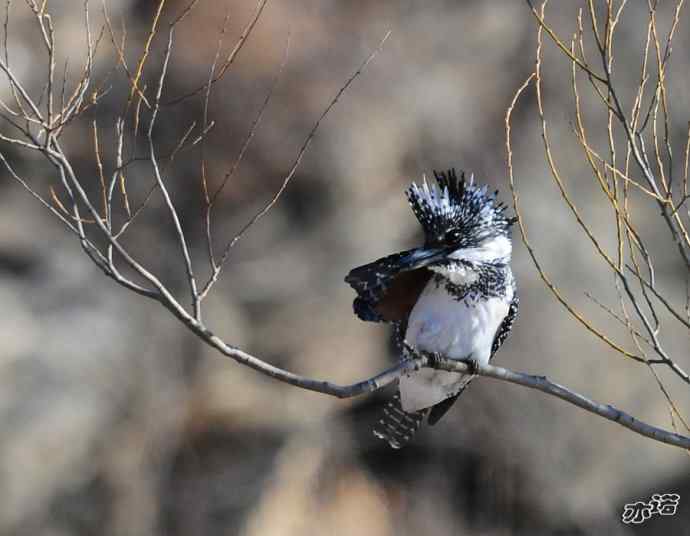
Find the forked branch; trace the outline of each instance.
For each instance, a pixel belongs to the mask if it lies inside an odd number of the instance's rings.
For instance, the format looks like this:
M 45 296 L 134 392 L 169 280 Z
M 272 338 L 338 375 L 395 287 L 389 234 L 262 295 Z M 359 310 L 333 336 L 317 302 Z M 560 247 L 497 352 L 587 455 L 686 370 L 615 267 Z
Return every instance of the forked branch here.
M 424 367 L 476 375 L 522 385 L 554 396 L 652 439 L 690 450 L 690 438 L 649 425 L 610 405 L 601 404 L 545 378 L 489 365 L 471 365 L 466 362 L 425 355 L 407 345 L 407 359 L 368 379 L 347 386 L 301 376 L 275 366 L 225 342 L 206 327 L 201 314 L 202 300 L 217 280 L 234 244 L 273 208 L 291 182 L 322 121 L 382 47 L 390 32 L 335 94 L 311 128 L 291 166 L 266 204 L 227 242 L 217 263 L 211 247 L 210 212 L 216 195 L 210 196 L 203 174 L 204 198 L 207 204 L 207 227 L 212 273 L 201 289 L 197 286 L 192 253 L 169 181 L 168 168 L 180 150 L 204 141 L 213 124 L 206 116 L 210 90 L 228 71 L 256 25 L 268 0 L 259 0 L 256 12 L 238 41 L 216 70 L 216 62 L 205 85 L 164 105 L 173 105 L 205 91 L 204 119 L 200 131 L 188 142 L 197 124 L 188 127 L 163 166 L 154 132 L 157 118 L 161 112 L 166 75 L 171 58 L 175 28 L 190 12 L 198 0 L 190 0 L 170 25 L 157 83 L 146 85 L 144 68 L 158 34 L 165 2 L 160 0 L 142 52 L 131 71 L 126 64 L 125 37 L 117 40 L 105 8 L 105 24 L 94 41 L 90 28 L 88 2 L 84 4 L 87 56 L 83 74 L 68 98 L 66 67 L 62 85 L 55 79 L 54 58 L 56 53 L 52 20 L 43 5 L 32 4 L 36 23 L 43 34 L 49 60 L 46 100 L 34 100 L 12 69 L 7 48 L 9 0 L 5 22 L 4 54 L 0 52 L 0 72 L 8 80 L 14 104 L 0 103 L 0 115 L 13 134 L 0 133 L 0 143 L 41 154 L 55 168 L 56 181 L 48 187 L 52 197 L 45 198 L 11 164 L 0 149 L 0 161 L 9 172 L 9 176 L 43 205 L 78 239 L 85 253 L 106 275 L 125 288 L 160 303 L 202 341 L 238 363 L 292 386 L 344 399 L 372 392 L 394 383 L 403 376 Z M 95 107 L 104 93 L 99 87 L 94 92 L 93 65 L 95 50 L 108 28 L 119 69 L 123 70 L 128 88 L 123 114 L 116 119 L 115 169 L 106 170 L 107 162 L 103 155 L 103 125 L 92 122 L 95 166 L 98 172 L 96 178 L 80 177 L 59 138 L 90 107 Z M 161 194 L 168 219 L 172 223 L 191 298 L 191 307 L 184 307 L 159 276 L 129 252 L 121 237 L 147 205 L 154 192 Z M 615 182 L 624 176 L 623 191 L 627 193 L 628 169 L 612 173 L 613 187 L 602 185 L 617 209 L 617 218 L 623 222 L 632 252 L 634 246 L 647 264 L 646 275 L 639 270 L 646 265 L 633 256 L 631 269 L 644 290 L 649 289 L 652 296 L 662 296 L 656 289 L 652 264 L 627 212 L 627 197 L 621 198 Z M 611 61 L 606 62 L 604 75 L 597 74 L 575 50 L 567 47 L 547 24 L 543 10 L 534 12 L 540 24 L 539 51 L 542 31 L 547 31 L 574 66 L 585 71 L 603 100 L 616 100 L 611 91 Z M 126 167 L 139 159 L 149 164 L 153 186 L 132 212 L 125 182 Z M 652 322 L 645 322 L 645 329 L 630 329 L 653 346 L 662 359 L 654 361 L 628 351 L 626 355 L 648 365 L 664 363 L 683 378 L 681 369 L 663 352 L 657 337 L 658 322 L 654 314 Z M 510 141 L 510 114 L 518 97 L 533 78 L 539 83 L 539 70 L 526 81 L 514 99 L 506 118 L 508 159 L 516 211 L 525 243 L 533 256 L 518 208 L 513 178 Z M 671 226 L 682 235 L 683 226 L 676 217 L 680 206 L 666 201 L 666 194 L 650 183 L 646 189 L 662 202 Z M 622 7 L 598 42 L 602 55 L 610 54 L 612 35 Z M 136 146 L 139 126 L 148 120 L 145 130 L 146 156 L 137 155 Z M 617 264 L 608 259 L 630 296 L 630 290 L 620 257 Z M 588 324 L 573 308 L 571 312 L 608 344 L 623 353 L 627 352 Z M 270 92 L 239 155 L 240 160 L 270 99 Z M 607 102 L 608 112 L 624 119 L 620 103 Z M 121 208 L 112 202 L 117 183 L 124 202 Z M 133 139 L 128 138 L 125 126 L 133 110 Z M 550 155 L 542 103 L 539 95 L 546 150 Z M 540 268 L 541 276 L 558 298 L 559 292 Z M 664 66 L 670 52 L 664 52 L 658 64 Z M 645 313 L 633 302 L 639 317 L 645 320 Z M 624 323 L 630 322 L 627 313 L 618 317 Z M 125 267 L 137 280 L 122 274 Z M 665 94 L 659 94 L 666 114 Z M 617 171 L 614 158 L 607 166 Z M 628 143 L 638 140 L 636 131 Z M 61 99 L 54 92 L 61 86 Z M 639 153 L 640 160 L 647 162 L 643 152 Z M 583 128 L 580 138 L 587 144 Z M 561 180 L 563 198 L 568 199 Z M 663 74 L 658 82 L 663 88 Z M 671 187 L 670 173 L 666 186 Z M 687 179 L 684 190 L 687 199 Z

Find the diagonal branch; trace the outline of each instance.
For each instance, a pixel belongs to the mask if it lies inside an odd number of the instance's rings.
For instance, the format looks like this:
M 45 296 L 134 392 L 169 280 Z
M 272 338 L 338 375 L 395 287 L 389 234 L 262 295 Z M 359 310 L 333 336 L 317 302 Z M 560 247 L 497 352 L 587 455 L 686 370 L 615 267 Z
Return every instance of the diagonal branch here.
M 424 367 L 453 372 L 468 373 L 524 386 L 561 399 L 594 414 L 616 423 L 634 432 L 654 440 L 685 449 L 690 450 L 690 437 L 685 436 L 650 425 L 609 404 L 603 404 L 592 400 L 562 385 L 552 382 L 544 376 L 531 375 L 487 364 L 472 363 L 435 356 L 431 359 L 424 353 L 416 351 L 405 342 L 405 348 L 411 357 L 368 379 L 347 385 L 341 385 L 298 375 L 271 365 L 256 357 L 226 343 L 187 314 L 186 319 L 182 319 L 183 323 L 205 342 L 239 363 L 284 383 L 307 390 L 341 398 L 350 398 L 375 391 L 393 383 L 404 375 Z
M 562 385 L 552 382 L 544 376 L 536 376 L 513 371 L 496 366 L 480 364 L 472 367 L 472 372 L 478 375 L 520 385 L 543 392 L 556 397 L 606 419 L 615 422 L 632 431 L 654 440 L 690 450 L 690 437 L 671 432 L 648 424 L 609 404 L 603 404 L 592 400 Z M 443 358 L 436 362 L 434 368 L 455 372 L 468 372 L 470 368 L 465 363 Z

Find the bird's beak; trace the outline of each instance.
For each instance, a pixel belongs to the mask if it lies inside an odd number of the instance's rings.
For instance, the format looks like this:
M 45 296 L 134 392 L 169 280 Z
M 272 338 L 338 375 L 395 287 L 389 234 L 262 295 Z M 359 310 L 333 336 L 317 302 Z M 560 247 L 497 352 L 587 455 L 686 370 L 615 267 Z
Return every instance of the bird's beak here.
M 401 271 L 409 271 L 414 270 L 438 263 L 444 260 L 454 249 L 446 247 L 420 247 L 408 251 L 401 254 L 400 263 Z

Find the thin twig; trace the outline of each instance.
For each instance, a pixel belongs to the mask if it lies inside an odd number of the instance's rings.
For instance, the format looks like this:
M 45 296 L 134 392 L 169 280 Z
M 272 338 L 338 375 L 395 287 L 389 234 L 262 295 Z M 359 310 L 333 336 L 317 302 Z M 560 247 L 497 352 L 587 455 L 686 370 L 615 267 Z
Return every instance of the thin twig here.
M 389 30 L 380 42 L 376 49 L 369 55 L 349 78 L 332 99 L 314 124 L 304 141 L 290 170 L 283 180 L 282 184 L 272 197 L 240 230 L 227 244 L 217 268 L 209 279 L 201 292 L 201 296 L 206 295 L 217 280 L 222 269 L 229 256 L 231 250 L 236 244 L 252 226 L 270 211 L 287 187 L 297 170 L 321 123 L 342 96 L 354 81 L 366 68 L 382 49 L 385 43 L 391 34 Z
M 268 0 L 259 0 L 256 10 L 253 17 L 247 25 L 233 48 L 224 61 L 217 75 L 211 80 L 210 84 L 213 85 L 223 78 L 233 63 L 254 29 L 262 14 Z M 207 84 L 205 84 L 164 104 L 166 106 L 173 106 L 205 90 Z M 175 21 L 175 23 L 179 22 L 181 18 Z M 185 17 L 188 11 L 183 14 Z
M 282 61 L 276 74 L 272 82 L 269 90 L 250 128 L 239 152 L 232 164 L 229 170 L 225 175 L 222 182 L 207 202 L 205 213 L 205 226 L 206 238 L 210 261 L 212 270 L 214 275 L 219 269 L 213 250 L 212 227 L 212 213 L 219 196 L 229 181 L 233 178 L 249 147 L 258 129 L 265 112 L 277 87 L 288 60 L 290 43 L 290 34 L 288 33 Z M 205 287 L 206 292 L 202 292 L 201 299 L 205 299 L 208 291 Z
M 156 95 L 147 135 L 149 146 L 149 153 L 155 177 L 174 225 L 184 262 L 191 295 L 192 306 L 195 318 L 199 319 L 201 314 L 200 301 L 188 246 L 180 221 L 178 214 L 164 181 L 159 168 L 153 136 L 153 131 L 160 106 L 161 97 L 172 49 L 175 26 L 171 25 L 169 29 L 167 46 L 164 57 Z

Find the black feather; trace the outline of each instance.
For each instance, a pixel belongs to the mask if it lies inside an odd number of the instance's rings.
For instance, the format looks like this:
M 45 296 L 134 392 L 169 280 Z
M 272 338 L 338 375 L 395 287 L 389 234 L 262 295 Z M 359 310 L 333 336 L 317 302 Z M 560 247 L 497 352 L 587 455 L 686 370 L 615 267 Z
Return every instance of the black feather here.
M 519 298 L 516 290 L 514 291 L 514 295 L 509 307 L 508 312 L 497 330 L 492 344 L 491 359 L 500 348 L 510 334 L 518 313 L 519 305 Z
M 378 438 L 387 441 L 392 448 L 396 449 L 400 449 L 412 439 L 417 431 L 421 426 L 429 410 L 427 409 L 414 412 L 405 412 L 402 408 L 400 400 L 400 394 L 396 393 L 383 410 L 383 416 L 374 428 L 373 433 Z
M 355 314 L 361 319 L 367 321 L 375 321 L 396 322 L 405 321 L 423 289 L 433 274 L 423 268 L 444 254 L 445 250 L 418 248 L 385 257 L 354 269 L 344 279 L 358 294 L 353 304 Z
M 447 412 L 452 406 L 464 390 L 467 384 L 465 384 L 457 394 L 451 397 L 446 399 L 439 403 L 433 406 L 430 411 L 428 419 L 428 424 L 431 426 L 435 425 Z
M 482 187 L 475 185 L 472 175 L 468 179 L 463 171 L 458 178 L 454 168 L 444 172 L 433 171 L 437 185 L 428 186 L 425 181 L 421 187 L 415 184 L 406 190 L 406 195 L 414 213 L 424 230 L 427 244 L 446 243 L 450 240 L 458 247 L 467 247 L 491 236 L 508 233 L 515 220 L 505 215 L 506 206 L 497 199 L 497 191 L 492 194 L 488 193 L 486 186 Z

